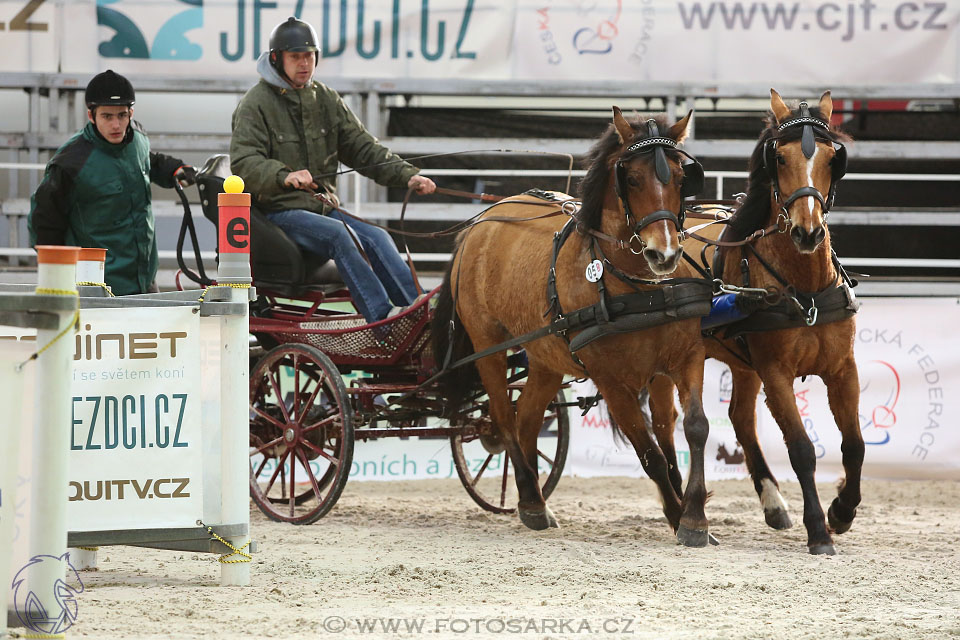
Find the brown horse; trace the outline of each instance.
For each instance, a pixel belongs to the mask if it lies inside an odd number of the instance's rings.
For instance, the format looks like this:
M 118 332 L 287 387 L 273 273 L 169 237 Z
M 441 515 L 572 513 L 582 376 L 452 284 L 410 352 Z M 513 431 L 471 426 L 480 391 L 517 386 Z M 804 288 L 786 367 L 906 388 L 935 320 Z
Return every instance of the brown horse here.
M 792 526 L 784 501 L 757 441 L 755 403 L 762 383 L 769 410 L 781 428 L 791 463 L 802 489 L 809 552 L 832 555 L 835 551 L 815 486 L 815 450 L 803 426 L 793 391 L 794 378 L 817 374 L 827 386 L 830 407 L 842 435 L 842 458 L 846 476 L 828 512 L 830 526 L 836 534 L 848 531 L 861 499 L 860 480 L 864 449 L 858 416 L 859 390 L 858 373 L 853 353 L 856 303 L 831 248 L 827 217 L 838 181 L 846 170 L 846 152 L 842 142 L 850 140 L 829 125 L 833 107 L 829 91 L 823 94 L 816 108 L 800 103 L 798 110 L 789 109 L 776 91 L 771 89 L 771 114 L 751 158 L 748 193 L 727 225 L 716 225 L 722 241 L 740 246 L 721 246 L 713 261 L 714 275 L 729 284 L 769 291 L 766 300 L 743 300 L 759 309 L 744 319 L 704 333 L 707 355 L 725 362 L 731 369 L 733 389 L 729 413 L 769 526 L 780 530 Z M 672 426 L 676 418 L 670 381 L 657 379 L 649 386 L 655 434 L 665 450 L 672 448 Z M 690 255 L 700 255 L 702 244 L 691 239 L 683 243 Z
M 435 355 L 442 360 L 447 352 L 455 360 L 541 328 L 564 313 L 597 304 L 603 295 L 587 269 L 601 255 L 604 275 L 601 280 L 608 296 L 667 289 L 652 283 L 673 272 L 680 261 L 679 220 L 692 183 L 703 178 L 700 164 L 683 166 L 678 144 L 686 137 L 690 114 L 669 128 L 662 119 L 630 124 L 615 106 L 612 125 L 587 155 L 588 171 L 580 186 L 582 205 L 576 215 L 577 228 L 554 255 L 554 238 L 564 225 L 563 215 L 532 220 L 545 210 L 531 195 L 514 196 L 487 215 L 528 221 L 492 221 L 475 225 L 461 235 L 438 300 L 433 327 Z M 515 407 L 509 402 L 506 379 L 507 357 L 503 351 L 450 371 L 441 379 L 448 406 L 455 412 L 481 382 L 490 400 L 490 414 L 513 464 L 519 497 L 518 514 L 525 525 L 535 530 L 558 526 L 538 485 L 536 441 L 546 407 L 560 389 L 564 375 L 592 378 L 662 496 L 664 513 L 680 541 L 690 547 L 708 544 L 708 524 L 705 515 L 704 448 L 709 426 L 701 404 L 704 348 L 699 333 L 698 316 L 649 328 L 602 336 L 572 353 L 570 341 L 582 336 L 577 331 L 547 335 L 524 345 L 529 362 L 528 379 Z M 691 472 L 686 492 L 682 494 L 669 482 L 667 459 L 649 434 L 641 416 L 637 393 L 655 373 L 668 376 L 676 383 L 685 412 L 684 431 L 691 448 Z

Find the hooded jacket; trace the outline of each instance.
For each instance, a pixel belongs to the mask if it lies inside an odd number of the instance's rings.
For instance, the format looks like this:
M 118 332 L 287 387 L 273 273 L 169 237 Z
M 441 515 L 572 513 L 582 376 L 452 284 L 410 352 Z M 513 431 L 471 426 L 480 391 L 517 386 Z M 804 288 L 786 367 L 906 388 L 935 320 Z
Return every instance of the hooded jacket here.
M 232 116 L 231 170 L 243 179 L 249 192 L 254 194 L 256 204 L 264 213 L 299 208 L 323 214 L 324 204 L 305 191 L 287 188 L 283 183 L 289 172 L 305 169 L 319 177 L 317 185 L 329 193 L 335 193 L 338 162 L 354 167 L 362 174 L 385 186 L 403 187 L 420 170 L 392 153 L 368 132 L 335 90 L 313 80 L 302 89 L 294 89 L 269 62 L 269 53 L 265 52 L 259 57 L 257 68 L 262 80 L 245 94 Z
M 112 144 L 99 135 L 94 123 L 89 123 L 61 146 L 47 165 L 43 179 L 32 197 L 28 223 L 31 245 L 43 244 L 106 248 L 105 279 L 115 295 L 146 293 L 155 279 L 158 267 L 158 251 L 155 235 L 155 219 L 152 211 L 150 182 L 169 188 L 173 186 L 175 172 L 183 163 L 178 159 L 150 151 L 149 140 L 138 124 L 132 122 L 122 143 Z

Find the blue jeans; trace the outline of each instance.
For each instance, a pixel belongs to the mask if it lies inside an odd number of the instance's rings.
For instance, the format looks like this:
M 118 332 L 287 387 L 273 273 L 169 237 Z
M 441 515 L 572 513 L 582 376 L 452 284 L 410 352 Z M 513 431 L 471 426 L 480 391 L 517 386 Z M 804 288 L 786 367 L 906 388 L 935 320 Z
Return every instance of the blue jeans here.
M 298 246 L 322 258 L 334 260 L 340 274 L 350 291 L 356 307 L 369 323 L 385 318 L 393 306 L 407 306 L 415 300 L 417 293 L 410 269 L 399 253 L 391 237 L 386 231 L 343 215 L 335 210 L 324 216 L 313 212 L 294 209 L 266 214 L 269 220 L 285 231 Z M 357 239 L 369 259 L 369 265 L 358 250 L 351 234 Z

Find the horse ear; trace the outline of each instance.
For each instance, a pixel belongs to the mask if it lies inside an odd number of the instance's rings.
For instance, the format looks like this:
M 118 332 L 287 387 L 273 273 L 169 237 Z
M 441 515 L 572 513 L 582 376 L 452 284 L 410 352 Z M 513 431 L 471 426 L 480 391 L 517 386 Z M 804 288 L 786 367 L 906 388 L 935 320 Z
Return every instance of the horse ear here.
M 828 89 L 822 95 L 819 101 L 820 116 L 825 122 L 829 123 L 831 119 L 833 107 L 831 93 Z
M 668 132 L 668 136 L 675 140 L 678 144 L 683 143 L 686 138 L 688 137 L 691 118 L 694 111 L 691 109 L 686 116 L 671 127 Z
M 791 115 L 791 111 L 786 105 L 780 95 L 775 89 L 771 88 L 770 90 L 771 98 L 771 110 L 778 124 L 782 123 L 786 119 Z
M 629 124 L 623 116 L 621 111 L 617 106 L 613 106 L 613 123 L 619 137 L 621 144 L 625 144 L 633 139 L 635 135 L 633 128 Z

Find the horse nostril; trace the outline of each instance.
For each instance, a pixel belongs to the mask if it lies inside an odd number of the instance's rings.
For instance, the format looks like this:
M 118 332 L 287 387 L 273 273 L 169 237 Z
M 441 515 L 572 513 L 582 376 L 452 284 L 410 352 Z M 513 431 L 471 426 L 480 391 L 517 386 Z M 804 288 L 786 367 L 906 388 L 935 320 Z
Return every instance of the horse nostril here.
M 813 232 L 811 237 L 814 245 L 815 246 L 819 245 L 825 238 L 825 231 L 822 226 L 818 226 Z
M 796 225 L 791 228 L 790 235 L 791 239 L 799 246 L 805 239 L 807 235 L 804 229 Z
M 656 249 L 648 248 L 643 251 L 644 258 L 649 262 L 653 264 L 661 264 L 665 261 L 665 257 L 663 253 Z

